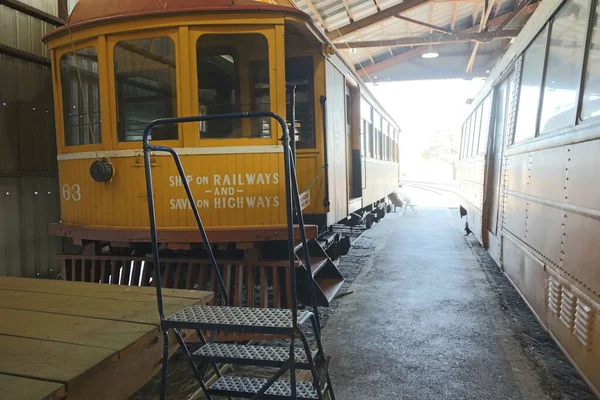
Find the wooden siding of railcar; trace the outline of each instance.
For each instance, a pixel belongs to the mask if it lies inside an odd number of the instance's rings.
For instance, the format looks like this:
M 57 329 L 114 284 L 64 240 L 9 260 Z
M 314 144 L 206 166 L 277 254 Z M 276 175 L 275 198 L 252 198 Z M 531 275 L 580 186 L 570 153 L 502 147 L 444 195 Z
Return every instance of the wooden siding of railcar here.
M 207 208 L 199 207 L 204 221 L 208 227 L 244 226 L 251 225 L 277 226 L 285 223 L 285 198 L 282 153 L 247 154 L 190 155 L 181 157 L 187 175 L 193 176 L 191 186 L 197 202 L 209 203 Z M 116 157 L 111 159 L 116 173 L 110 182 L 100 183 L 93 181 L 89 174 L 90 159 L 59 161 L 59 177 L 62 199 L 62 222 L 67 224 L 106 227 L 125 227 L 132 228 L 148 226 L 146 191 L 142 157 Z M 157 220 L 158 226 L 164 228 L 195 227 L 193 215 L 187 207 L 174 209 L 187 201 L 183 186 L 171 186 L 170 182 L 175 180 L 178 176 L 174 162 L 169 156 L 157 156 L 152 158 Z M 265 183 L 250 185 L 245 174 L 262 174 Z M 225 174 L 230 178 L 242 176 L 244 184 L 222 185 Z M 233 195 L 215 195 L 221 189 L 234 191 Z M 259 197 L 263 199 L 264 207 L 258 207 L 256 201 Z M 251 197 L 255 199 L 254 207 L 250 209 L 248 201 Z M 238 199 L 242 199 L 243 207 L 239 208 Z M 214 184 L 217 176 L 221 185 Z M 207 184 L 197 184 L 197 179 Z
M 366 188 L 364 188 L 362 192 L 363 198 L 363 205 L 369 205 L 385 197 L 397 189 L 399 184 L 399 172 L 398 163 L 389 161 L 378 160 L 370 158 L 367 158 L 365 172 L 366 170 Z
M 346 137 L 345 98 L 345 77 L 332 63 L 326 62 L 326 91 L 327 95 L 326 106 L 327 129 L 326 136 L 327 167 L 329 186 L 329 200 L 330 204 L 327 219 L 328 224 L 332 224 L 344 218 L 348 215 L 348 194 L 346 170 L 347 166 Z
M 85 160 L 60 160 L 60 173 L 61 187 L 64 191 L 61 205 L 63 222 L 72 224 L 96 226 L 125 227 L 147 226 L 147 218 L 144 214 L 145 200 L 141 157 L 112 158 L 116 171 L 115 178 L 108 184 L 98 184 L 93 182 L 87 173 L 93 158 Z M 200 155 L 183 157 L 184 164 L 188 164 L 186 174 L 194 176 L 207 177 L 212 186 L 214 175 L 235 174 L 250 172 L 278 174 L 279 186 L 267 185 L 267 191 L 257 187 L 239 194 L 254 196 L 270 196 L 270 206 L 248 213 L 239 209 L 214 210 L 214 198 L 214 187 L 198 187 L 195 194 L 198 200 L 208 200 L 212 212 L 204 214 L 207 226 L 281 225 L 284 221 L 284 199 L 281 153 L 269 154 L 239 154 L 215 155 Z M 157 219 L 162 227 L 184 227 L 193 225 L 191 213 L 177 209 L 172 215 L 170 211 L 170 200 L 184 199 L 181 186 L 168 187 L 168 177 L 175 176 L 172 162 L 166 158 L 159 157 L 160 162 L 155 169 L 156 181 L 161 182 L 157 186 Z M 324 198 L 323 175 L 319 174 L 322 163 L 322 147 L 312 150 L 299 150 L 297 170 L 299 187 L 303 191 L 316 176 L 316 181 L 311 188 L 311 199 Z M 181 67 L 178 71 L 178 98 L 186 100 L 190 97 L 187 92 L 196 74 L 186 70 L 183 62 L 194 49 L 189 38 L 197 34 L 182 25 L 177 31 L 169 31 L 177 44 Z M 249 19 L 240 16 L 240 25 L 274 23 L 276 27 L 268 29 L 261 28 L 270 41 L 270 60 L 282 66 L 284 54 L 284 35 L 282 19 L 257 17 Z M 119 23 L 109 27 L 98 27 L 76 33 L 83 38 L 89 38 L 101 52 L 107 52 L 109 60 L 111 53 L 103 36 L 92 38 L 95 34 L 134 31 L 142 28 L 141 24 Z M 113 126 L 107 117 L 108 123 L 103 124 L 104 142 L 97 146 L 100 150 L 121 150 L 127 148 L 139 147 L 139 143 L 117 143 Z M 199 142 L 193 124 L 181 127 L 178 145 L 187 147 L 206 146 L 207 142 Z M 324 93 L 324 69 L 322 61 L 315 57 L 315 93 Z M 272 68 L 272 98 L 277 99 L 277 88 L 284 79 L 281 68 Z M 180 19 L 146 20 L 142 25 L 154 26 L 159 23 L 171 26 L 184 23 Z M 321 202 L 314 200 L 305 212 L 310 213 L 325 212 Z M 101 75 L 101 84 L 104 93 L 112 93 L 111 80 Z M 190 102 L 181 101 L 179 106 L 185 114 L 192 114 Z M 68 46 L 63 49 L 57 48 L 52 52 L 55 63 L 62 52 L 70 50 Z M 81 193 L 82 199 L 76 202 L 70 194 L 74 186 Z M 69 153 L 77 149 L 62 146 L 62 137 L 58 136 L 58 142 L 62 152 Z M 204 16 L 188 23 L 198 26 L 206 23 Z M 228 140 L 227 145 L 253 144 L 246 139 L 242 142 Z M 285 109 L 283 98 L 275 100 L 280 112 Z M 322 137 L 322 127 L 316 123 L 317 140 Z M 219 31 L 220 27 L 209 26 L 204 28 L 210 31 Z M 221 19 L 217 16 L 209 21 L 218 25 Z M 277 145 L 278 133 L 268 143 Z M 274 197 L 278 197 L 279 207 L 273 207 Z M 55 88 L 55 97 L 60 100 L 61 92 Z M 60 78 L 55 73 L 55 86 L 60 84 Z M 57 121 L 58 132 L 62 132 L 61 121 Z M 109 48 L 118 39 L 109 39 Z M 316 108 L 316 118 L 320 117 L 321 110 Z M 91 146 L 78 146 L 79 151 L 86 149 Z M 114 107 L 109 107 L 112 116 L 115 112 Z M 68 45 L 57 38 L 59 45 Z M 244 189 L 235 186 L 236 192 Z M 58 101 L 57 112 L 62 107 Z M 51 41 L 50 46 L 54 48 L 56 44 Z
M 547 147 L 542 140 L 530 150 L 521 152 L 516 148 L 508 151 L 506 167 L 503 254 L 503 265 L 506 272 L 528 302 L 531 307 L 597 391 L 600 386 L 600 270 L 597 265 L 600 254 L 597 239 L 600 235 L 600 190 L 595 182 L 595 172 L 600 170 L 600 159 L 596 156 L 600 151 L 600 138 L 592 141 L 571 143 L 555 147 Z
M 327 108 L 327 141 L 328 169 L 330 210 L 327 221 L 331 224 L 338 222 L 347 216 L 349 212 L 349 197 L 347 181 L 347 169 L 351 163 L 347 158 L 347 142 L 345 112 L 345 99 L 346 87 L 344 75 L 338 68 L 340 63 L 327 62 L 326 66 Z M 399 170 L 397 162 L 379 160 L 367 158 L 365 163 L 366 187 L 362 189 L 362 203 L 363 207 L 378 201 L 397 189 L 399 180 Z

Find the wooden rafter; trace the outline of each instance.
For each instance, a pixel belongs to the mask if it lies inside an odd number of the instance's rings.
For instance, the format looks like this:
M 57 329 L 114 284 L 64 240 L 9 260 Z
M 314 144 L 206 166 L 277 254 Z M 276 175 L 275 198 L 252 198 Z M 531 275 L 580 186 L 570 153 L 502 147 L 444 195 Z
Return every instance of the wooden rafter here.
M 447 35 L 429 38 L 404 38 L 384 40 L 357 41 L 351 42 L 345 42 L 343 46 L 350 48 L 368 48 L 375 47 L 402 46 L 406 47 L 411 46 L 421 46 L 431 44 L 446 44 L 472 42 L 487 42 L 498 39 L 504 39 L 516 37 L 520 31 L 519 29 L 510 30 L 494 31 L 475 33 L 462 33 L 462 31 L 456 32 L 454 36 Z
M 452 31 L 432 24 L 417 20 L 415 20 L 411 18 L 400 15 L 396 15 L 395 17 L 402 20 L 415 24 L 423 26 L 430 28 L 430 32 L 433 30 L 452 35 L 453 33 Z
M 306 0 L 306 3 L 313 13 L 323 28 L 323 29 L 327 30 L 328 29 L 326 24 L 324 20 L 314 5 L 311 0 Z
M 524 0 L 515 10 L 509 13 L 503 15 L 498 18 L 504 17 L 504 22 L 498 26 L 502 29 L 507 26 L 512 22 L 518 17 L 528 15 L 534 12 L 540 2 L 533 3 L 533 0 Z
M 416 48 L 387 58 L 375 64 L 364 67 L 364 72 L 362 68 L 356 72 L 361 76 L 365 76 L 366 73 L 371 74 L 396 64 L 409 61 L 421 57 L 427 50 L 427 46 L 420 46 Z M 449 57 L 463 57 L 468 56 L 471 52 L 463 51 L 456 51 L 452 52 L 445 52 L 440 56 Z M 481 52 L 480 54 L 490 55 L 494 54 L 491 52 Z
M 498 11 L 503 0 L 494 0 L 494 3 L 482 17 L 484 20 L 473 26 L 459 31 L 454 31 L 458 13 L 458 3 L 478 2 L 482 0 L 439 0 L 435 2 L 454 3 L 450 31 L 456 36 L 437 35 L 431 39 L 431 44 L 439 45 L 466 42 L 474 42 L 476 47 L 480 47 L 478 43 L 487 42 L 497 39 L 509 39 L 517 36 L 521 28 L 505 29 L 508 25 L 518 17 L 523 18 L 533 13 L 539 4 L 536 0 L 526 0 L 518 5 L 514 11 L 497 16 L 492 14 L 492 10 Z M 430 42 L 429 38 L 411 38 L 411 23 L 406 21 L 406 37 L 398 39 L 375 41 L 360 41 L 344 43 L 348 48 L 377 47 L 417 47 L 412 50 L 391 56 L 379 61 L 375 64 L 368 66 L 369 71 L 376 71 L 398 62 L 402 62 L 412 58 L 420 56 Z M 503 53 L 509 45 L 509 41 L 505 40 L 505 44 L 499 49 L 490 53 L 477 50 L 476 54 L 490 54 L 495 59 Z M 467 76 L 484 71 L 485 68 L 480 71 L 474 68 L 474 62 L 472 62 L 471 71 Z M 358 69 L 359 75 L 363 69 Z M 483 25 L 482 32 L 478 31 Z M 399 19 L 406 19 L 399 15 Z M 444 57 L 450 53 L 443 53 Z M 464 53 L 459 56 L 469 55 Z
M 479 25 L 478 32 L 482 32 L 486 27 L 486 25 L 494 5 L 495 0 L 489 0 L 489 4 L 486 0 L 487 8 L 488 9 L 484 9 Z M 466 68 L 466 72 L 471 72 L 473 68 L 478 50 L 481 42 L 475 42 L 474 46 Z
M 458 9 L 458 4 L 455 3 L 453 6 L 452 16 L 451 23 L 451 30 L 454 30 L 456 22 Z
M 473 5 L 472 24 L 475 25 L 476 21 L 483 3 L 481 0 L 480 2 L 476 3 L 473 4 Z
M 428 16 L 429 32 L 431 35 L 433 32 L 433 3 L 430 3 L 428 8 L 429 8 L 428 12 Z
M 380 24 L 380 26 L 382 33 L 384 39 L 388 39 L 388 36 L 385 29 L 384 24 Z M 394 56 L 394 54 L 391 47 L 388 47 L 388 50 L 390 54 L 390 56 Z
M 370 65 L 358 71 L 358 74 L 362 77 L 370 74 L 395 64 L 407 61 L 413 58 L 419 57 L 428 50 L 427 48 L 422 46 L 423 47 L 416 48 L 392 57 L 390 57 L 376 64 Z
M 430 3 L 433 0 L 406 0 L 398 4 L 366 17 L 339 28 L 333 31 L 328 32 L 327 35 L 330 40 L 334 40 L 372 25 L 384 20 L 406 12 L 410 10 Z
M 343 3 L 347 13 L 350 21 L 353 22 L 354 20 L 354 18 L 351 10 L 349 6 L 348 0 L 343 0 Z
M 373 65 L 374 64 L 376 63 L 369 49 L 367 47 L 366 51 L 369 58 Z M 360 32 L 361 31 L 357 32 L 358 37 L 362 40 L 363 38 Z M 349 45 L 348 48 L 351 48 Z
M 505 0 L 499 0 L 498 3 L 496 10 L 494 13 L 494 17 L 496 17 L 501 8 L 503 4 L 503 1 Z

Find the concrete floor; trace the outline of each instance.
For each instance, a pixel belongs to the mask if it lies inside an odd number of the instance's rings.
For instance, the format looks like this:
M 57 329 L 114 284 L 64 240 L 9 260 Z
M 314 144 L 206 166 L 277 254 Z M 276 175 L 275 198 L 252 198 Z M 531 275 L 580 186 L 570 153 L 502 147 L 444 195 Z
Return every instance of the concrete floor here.
M 418 216 L 408 212 L 404 218 L 398 213 L 389 215 L 356 242 L 359 253 L 361 241 L 374 242 L 376 248 L 349 289 L 352 293 L 342 298 L 327 323 L 323 336 L 326 353 L 332 357 L 330 369 L 337 398 L 342 400 L 361 399 L 522 399 L 531 400 L 557 398 L 551 392 L 542 368 L 528 356 L 511 322 L 474 253 L 463 236 L 457 209 L 429 209 L 420 208 Z

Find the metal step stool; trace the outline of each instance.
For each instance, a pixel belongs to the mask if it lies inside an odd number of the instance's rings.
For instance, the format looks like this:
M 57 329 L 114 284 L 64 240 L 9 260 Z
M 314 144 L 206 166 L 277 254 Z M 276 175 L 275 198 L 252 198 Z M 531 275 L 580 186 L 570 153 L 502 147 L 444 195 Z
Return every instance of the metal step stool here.
M 155 216 L 150 156 L 150 152 L 166 152 L 172 155 L 190 204 L 196 204 L 180 160 L 175 150 L 170 147 L 151 145 L 149 139 L 153 126 L 215 120 L 270 117 L 278 122 L 283 132 L 282 142 L 283 146 L 285 176 L 288 253 L 292 299 L 296 299 L 296 256 L 294 252 L 294 212 L 300 229 L 302 247 L 308 248 L 288 131 L 284 120 L 278 115 L 271 112 L 252 112 L 217 115 L 162 119 L 151 122 L 144 131 L 143 143 L 149 215 L 153 256 L 155 287 L 163 337 L 161 400 L 166 398 L 166 383 L 168 368 L 169 330 L 173 331 L 207 399 L 218 396 L 258 399 L 313 399 L 324 400 L 327 394 L 331 400 L 335 398 L 328 371 L 328 361 L 321 346 L 319 317 L 314 279 L 306 280 L 312 311 L 298 311 L 296 302 L 292 300 L 291 309 L 280 309 L 229 307 L 229 296 L 197 208 L 191 208 L 217 279 L 219 290 L 216 296 L 221 295 L 224 306 L 188 306 L 165 318 L 163 307 L 160 267 L 160 257 Z M 289 336 L 289 347 L 276 347 L 212 343 L 218 332 L 231 332 Z M 278 368 L 271 378 L 267 379 L 233 376 L 222 376 L 217 363 L 263 366 Z M 192 353 L 180 334 L 182 329 L 196 331 L 202 347 Z M 296 382 L 296 369 L 307 369 L 311 371 L 312 382 Z M 312 276 L 311 260 L 309 253 L 304 251 L 302 265 L 304 275 Z M 316 351 L 312 351 L 303 330 L 306 325 L 311 329 L 315 339 Z M 209 386 L 205 383 L 206 370 L 210 365 L 219 379 Z M 302 342 L 302 348 L 295 348 L 297 338 Z M 289 380 L 280 379 L 289 370 Z M 210 338 L 206 338 L 205 332 L 210 332 Z

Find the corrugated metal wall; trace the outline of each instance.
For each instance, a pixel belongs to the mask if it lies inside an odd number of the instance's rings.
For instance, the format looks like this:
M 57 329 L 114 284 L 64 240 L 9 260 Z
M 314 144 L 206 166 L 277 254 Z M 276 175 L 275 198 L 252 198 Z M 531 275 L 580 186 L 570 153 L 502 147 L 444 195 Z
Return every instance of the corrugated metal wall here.
M 0 54 L 0 275 L 52 277 L 58 273 L 55 256 L 60 250 L 60 240 L 48 235 L 48 224 L 60 219 L 57 177 L 53 106 L 50 67 L 42 62 L 35 63 L 6 54 Z M 53 25 L 5 6 L 0 6 L 0 45 L 28 53 L 41 59 L 48 57 L 46 48 L 41 41 L 41 36 L 54 29 Z M 57 0 L 25 0 L 24 3 L 56 17 L 59 9 Z

